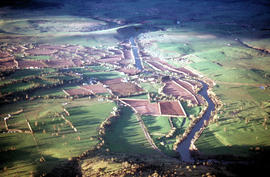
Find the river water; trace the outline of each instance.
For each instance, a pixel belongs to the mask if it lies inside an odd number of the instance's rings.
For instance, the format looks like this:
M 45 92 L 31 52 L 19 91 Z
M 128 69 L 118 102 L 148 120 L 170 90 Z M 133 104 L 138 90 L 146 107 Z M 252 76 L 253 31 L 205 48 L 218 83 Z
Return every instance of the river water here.
M 191 156 L 189 149 L 191 142 L 191 141 L 194 137 L 196 132 L 200 130 L 200 128 L 202 128 L 204 124 L 204 120 L 209 120 L 211 113 L 214 110 L 215 106 L 213 102 L 209 97 L 207 93 L 208 87 L 204 82 L 200 81 L 202 83 L 203 87 L 199 93 L 199 94 L 203 96 L 208 103 L 208 107 L 202 118 L 200 120 L 194 127 L 190 133 L 185 140 L 181 143 L 179 145 L 177 149 L 181 157 L 182 161 L 187 162 L 194 162 L 193 158 Z
M 208 107 L 202 118 L 199 120 L 185 140 L 181 143 L 179 145 L 177 149 L 181 157 L 182 161 L 187 162 L 194 162 L 193 158 L 192 158 L 190 153 L 189 148 L 191 144 L 191 141 L 194 137 L 196 132 L 198 131 L 203 127 L 204 123 L 205 120 L 209 120 L 211 113 L 214 110 L 215 106 L 213 102 L 209 97 L 207 92 L 208 88 L 208 85 L 205 83 L 201 81 L 198 81 L 202 83 L 203 87 L 199 92 L 199 94 L 203 96 L 208 103 Z M 135 66 L 140 70 L 142 70 L 143 69 L 140 58 L 138 52 L 138 48 L 135 42 L 133 37 L 130 37 L 129 40 L 131 43 L 132 50 L 135 62 Z
M 131 43 L 132 50 L 135 62 L 136 68 L 139 68 L 137 69 L 141 70 L 143 69 L 140 58 L 138 52 L 138 48 L 135 42 L 133 37 L 132 36 L 129 40 Z

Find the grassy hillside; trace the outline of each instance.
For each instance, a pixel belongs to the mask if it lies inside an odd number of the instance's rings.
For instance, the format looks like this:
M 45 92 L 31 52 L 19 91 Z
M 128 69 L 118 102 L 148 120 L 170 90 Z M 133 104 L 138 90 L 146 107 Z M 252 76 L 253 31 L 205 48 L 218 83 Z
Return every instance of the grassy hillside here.
M 112 102 L 102 102 L 95 100 L 89 100 L 84 98 L 73 101 L 63 99 L 47 100 L 37 100 L 29 102 L 28 101 L 16 103 L 11 106 L 9 105 L 0 108 L 1 113 L 10 113 L 19 109 L 24 109 L 24 112 L 11 118 L 12 119 L 7 121 L 9 128 L 29 130 L 25 120 L 28 119 L 33 130 L 34 134 L 1 133 L 1 168 L 6 169 L 3 173 L 4 176 L 8 175 L 17 174 L 21 176 L 25 176 L 32 173 L 37 175 L 38 174 L 47 173 L 60 162 L 65 162 L 69 158 L 80 155 L 81 153 L 94 147 L 98 141 L 96 138 L 97 134 L 97 129 L 102 121 L 109 116 L 112 109 L 115 104 Z M 77 130 L 76 133 L 61 117 L 58 113 L 63 113 L 63 107 L 62 103 L 65 103 L 68 102 L 66 109 L 70 112 L 70 116 L 65 116 L 67 120 L 69 120 Z
M 134 113 L 131 109 L 132 108 L 124 107 L 120 114 L 120 116 L 113 124 L 111 128 L 106 134 L 105 139 L 105 143 L 106 147 L 110 149 L 111 152 L 116 152 L 130 154 L 134 154 L 132 153 L 144 155 L 147 154 L 155 154 L 155 153 L 150 145 L 146 139 L 144 134 L 138 122 Z

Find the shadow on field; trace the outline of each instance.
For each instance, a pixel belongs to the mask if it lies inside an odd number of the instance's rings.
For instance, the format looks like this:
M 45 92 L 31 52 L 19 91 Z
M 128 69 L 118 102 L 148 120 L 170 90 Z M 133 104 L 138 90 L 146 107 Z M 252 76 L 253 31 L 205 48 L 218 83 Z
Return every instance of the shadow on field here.
M 262 147 L 240 146 L 233 146 L 227 147 L 223 147 L 211 148 L 211 151 L 224 152 L 229 149 L 231 151 L 236 152 L 242 149 L 250 149 L 250 151 L 247 157 L 240 156 L 236 153 L 232 155 L 208 155 L 198 154 L 194 155 L 194 157 L 200 160 L 206 160 L 213 159 L 217 160 L 221 162 L 221 164 L 226 166 L 227 170 L 231 172 L 237 176 L 265 176 L 265 172 L 269 171 L 270 161 L 269 162 L 270 156 L 270 146 Z
M 79 162 L 76 158 L 71 159 L 73 160 L 66 160 L 62 162 L 61 163 L 60 165 L 56 165 L 54 169 L 45 176 L 47 177 L 75 177 L 80 177 L 82 176 L 81 169 Z
M 107 131 L 104 140 L 105 138 L 105 144 L 106 148 L 108 148 L 113 152 L 131 154 L 140 154 L 144 155 L 153 153 L 153 151 L 143 134 L 141 134 L 142 131 L 140 126 L 137 121 L 132 118 L 133 114 L 132 110 L 128 107 L 124 107 L 121 112 L 120 115 L 121 115 L 117 120 L 113 120 L 111 128 Z
M 43 156 L 45 160 L 46 161 L 40 162 L 41 156 L 39 153 L 33 153 L 33 149 L 36 149 L 36 146 L 29 146 L 26 148 L 22 148 L 11 151 L 8 151 L 4 153 L 1 153 L 0 158 L 0 167 L 1 171 L 0 172 L 1 174 L 3 169 L 6 169 L 9 176 L 26 176 L 26 174 L 31 175 L 29 174 L 33 174 L 36 176 L 40 176 L 40 175 L 48 173 L 48 172 L 54 165 L 58 165 L 63 162 L 63 160 L 49 156 L 45 155 Z M 35 171 L 36 169 L 36 172 L 32 171 L 29 171 L 29 169 L 32 169 L 33 167 Z
M 99 73 L 101 72 L 96 73 L 92 72 L 94 73 L 90 73 L 89 76 L 88 74 L 84 74 L 86 75 L 89 77 L 98 79 L 99 80 L 107 80 L 115 78 L 120 77 L 118 74 L 108 73 Z
M 151 132 L 155 132 L 155 131 L 159 132 L 162 128 L 161 126 L 153 126 L 157 121 L 155 117 L 153 116 L 143 116 L 142 118 L 150 133 Z

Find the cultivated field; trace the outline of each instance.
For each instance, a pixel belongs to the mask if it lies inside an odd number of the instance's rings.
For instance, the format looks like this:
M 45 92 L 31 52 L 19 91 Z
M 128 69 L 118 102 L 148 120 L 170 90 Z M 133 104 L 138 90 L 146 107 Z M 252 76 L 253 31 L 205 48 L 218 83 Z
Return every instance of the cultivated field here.
M 256 41 L 262 41 L 254 39 L 247 40 L 243 38 L 243 41 L 249 44 L 254 44 L 254 48 L 249 48 L 241 44 L 240 42 L 229 37 L 221 38 L 215 35 L 211 35 L 201 34 L 197 32 L 185 32 L 178 29 L 166 32 L 155 32 L 142 36 L 141 41 L 143 43 L 155 38 L 157 45 L 148 46 L 144 49 L 152 55 L 164 59 L 169 63 L 180 68 L 184 64 L 198 71 L 202 74 L 212 79 L 216 84 L 213 90 L 225 105 L 219 113 L 215 123 L 210 125 L 205 131 L 199 139 L 196 145 L 200 152 L 205 155 L 219 155 L 224 154 L 228 155 L 237 154 L 244 157 L 254 154 L 251 149 L 258 147 L 268 149 L 269 143 L 266 137 L 268 137 L 269 111 L 267 105 L 269 101 L 269 71 L 269 56 L 261 51 L 257 50 L 259 46 L 266 50 L 267 42 L 255 45 Z M 182 92 L 176 92 L 174 84 L 170 83 L 163 90 L 166 94 L 173 93 L 177 95 Z M 181 46 L 181 51 L 174 43 L 186 43 L 186 46 Z M 178 81 L 184 87 L 191 92 L 190 89 Z M 203 102 L 201 98 L 197 97 L 198 102 Z M 172 51 L 167 58 L 168 50 Z M 159 51 L 159 56 L 155 55 Z M 189 39 L 188 43 L 184 42 Z
M 161 115 L 172 115 L 186 117 L 185 111 L 183 109 L 180 102 L 178 101 L 173 101 L 169 102 L 160 102 L 160 109 Z
M 228 1 L 148 0 L 102 1 L 41 1 L 37 0 L 25 1 L 0 1 L 0 176 L 193 176 L 263 176 L 269 165 L 270 137 L 269 121 L 270 109 L 270 62 L 269 4 L 268 0 L 248 1 L 234 0 Z M 207 94 L 215 103 L 216 112 L 211 114 L 211 121 L 204 121 L 205 128 L 201 135 L 197 133 L 191 138 L 197 138 L 192 154 L 197 158 L 206 158 L 205 162 L 191 164 L 179 162 L 179 154 L 175 150 L 195 125 L 202 116 L 209 100 L 203 98 L 200 93 Z M 143 66 L 142 70 L 136 69 L 137 65 L 133 56 L 140 59 Z M 207 83 L 209 87 L 208 93 L 199 90 L 204 86 L 200 81 Z M 230 161 L 223 163 L 215 163 L 218 159 Z M 230 163 L 241 159 L 241 163 Z M 189 154 L 188 146 L 185 152 Z
M 120 96 L 128 96 L 132 95 L 141 94 L 144 90 L 137 85 L 133 83 L 125 82 L 122 81 L 122 78 L 117 78 L 115 79 L 102 81 L 104 85 L 105 84 L 111 90 L 113 94 Z
M 157 103 L 151 103 L 147 100 L 135 100 L 137 99 L 131 100 L 127 100 L 123 99 L 122 101 L 126 104 L 131 106 L 132 107 L 140 114 L 145 115 L 143 114 L 148 115 L 160 115 L 160 111 Z
M 64 99 L 57 99 L 55 100 L 37 100 L 29 102 L 28 101 L 15 103 L 10 108 L 10 105 L 0 107 L 2 116 L 7 115 L 9 113 L 18 111 L 18 109 L 23 109 L 24 111 L 18 115 L 13 116 L 7 121 L 9 129 L 30 130 L 25 120 L 29 120 L 32 129 L 35 134 L 13 133 L 1 133 L 1 168 L 6 168 L 7 170 L 2 174 L 5 176 L 15 174 L 22 176 L 26 176 L 31 174 L 38 175 L 43 173 L 47 173 L 58 164 L 61 162 L 65 162 L 69 158 L 80 155 L 81 153 L 94 147 L 98 141 L 96 138 L 99 125 L 105 118 L 109 116 L 115 103 L 109 102 L 100 102 L 96 100 L 80 99 L 71 102 Z M 69 117 L 63 110 L 63 104 L 67 102 L 68 103 L 65 107 L 68 111 L 70 115 Z M 65 118 L 70 121 L 74 128 L 73 128 L 59 115 L 64 115 Z M 3 123 L 1 120 L 1 128 Z M 73 131 L 75 127 L 77 131 Z
M 94 94 L 108 93 L 108 90 L 105 88 L 104 87 L 102 84 L 96 84 L 94 85 L 89 85 L 81 86 L 81 88 L 89 90 Z
M 143 115 L 162 116 L 160 115 L 167 116 L 177 116 L 186 117 L 186 113 L 181 104 L 179 101 L 167 101 L 152 103 L 148 100 L 138 99 L 121 99 L 121 102 L 133 108 L 138 114 Z
M 183 87 L 178 83 L 174 81 L 169 81 L 164 84 L 166 84 L 164 88 L 163 87 L 163 92 L 167 95 L 173 95 L 173 96 L 182 98 L 186 100 L 190 100 L 192 103 L 193 104 L 197 104 L 199 103 L 194 95 L 189 91 Z

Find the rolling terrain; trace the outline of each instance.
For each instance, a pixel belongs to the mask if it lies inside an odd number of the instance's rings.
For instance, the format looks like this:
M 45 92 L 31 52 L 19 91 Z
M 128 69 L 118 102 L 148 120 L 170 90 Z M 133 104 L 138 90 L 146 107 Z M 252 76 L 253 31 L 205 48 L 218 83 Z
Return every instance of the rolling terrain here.
M 118 0 L 88 1 L 28 0 L 20 1 L 0 2 L 0 176 L 165 176 L 243 176 L 247 174 L 258 175 L 262 174 L 269 164 L 270 131 L 269 127 L 270 105 L 270 31 L 269 23 L 270 19 L 269 2 L 265 0 L 253 1 L 230 0 L 214 1 L 145 0 L 127 1 Z

